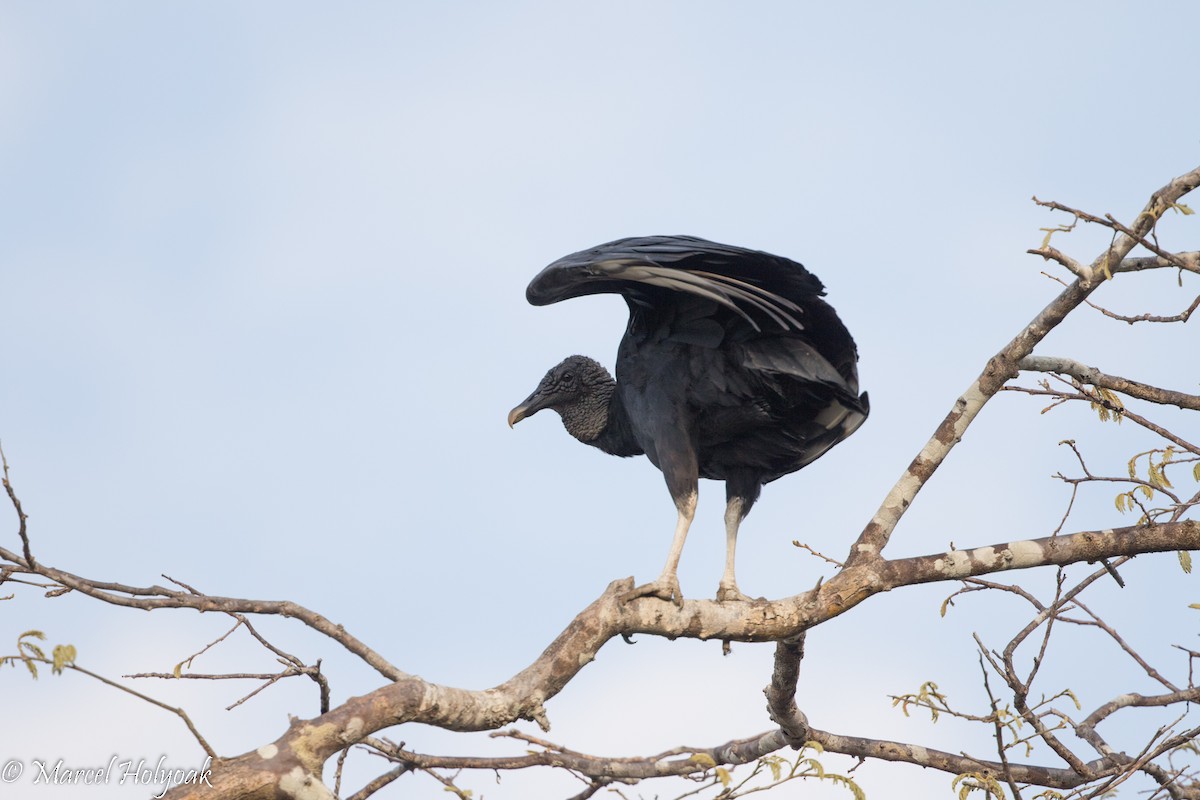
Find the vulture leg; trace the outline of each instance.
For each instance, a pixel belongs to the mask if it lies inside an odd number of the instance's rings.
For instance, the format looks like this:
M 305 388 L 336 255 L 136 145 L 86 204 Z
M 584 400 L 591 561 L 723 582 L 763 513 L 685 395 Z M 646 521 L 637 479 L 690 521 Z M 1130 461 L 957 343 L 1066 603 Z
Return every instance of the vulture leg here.
M 737 535 L 741 521 L 745 518 L 758 496 L 761 486 L 755 481 L 742 481 L 728 480 L 727 485 L 727 505 L 725 519 L 727 549 L 725 567 L 719 586 L 716 599 L 720 601 L 747 601 L 751 599 L 738 589 L 735 576 L 735 555 Z
M 739 525 L 745 515 L 743 511 L 743 500 L 739 497 L 734 497 L 728 501 L 725 516 L 727 550 L 724 573 L 721 579 L 717 593 L 717 601 L 744 600 L 750 599 L 738 589 L 735 576 L 735 559 L 736 541 Z
M 677 575 L 677 568 L 688 531 L 693 520 L 697 503 L 698 492 L 692 491 L 677 498 L 678 519 L 670 551 L 662 573 L 659 578 L 652 582 L 635 588 L 621 597 L 622 602 L 639 597 L 652 596 L 674 602 L 677 606 L 682 607 L 683 599 Z

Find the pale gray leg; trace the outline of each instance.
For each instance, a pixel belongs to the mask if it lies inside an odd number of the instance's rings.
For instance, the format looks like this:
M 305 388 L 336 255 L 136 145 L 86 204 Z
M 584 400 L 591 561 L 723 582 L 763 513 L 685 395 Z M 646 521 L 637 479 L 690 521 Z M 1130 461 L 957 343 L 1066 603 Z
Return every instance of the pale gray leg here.
M 697 503 L 697 494 L 693 492 L 684 496 L 677 506 L 678 512 L 677 524 L 668 557 L 662 573 L 659 578 L 652 582 L 636 588 L 624 595 L 621 599 L 625 601 L 638 597 L 655 596 L 665 600 L 673 601 L 676 605 L 682 607 L 683 600 L 677 576 L 677 568 L 688 532 L 694 517 Z
M 735 575 L 735 560 L 736 540 L 740 523 L 748 510 L 742 497 L 735 496 L 728 499 L 725 520 L 727 549 L 724 572 L 718 588 L 717 601 L 744 600 L 750 600 L 737 587 Z

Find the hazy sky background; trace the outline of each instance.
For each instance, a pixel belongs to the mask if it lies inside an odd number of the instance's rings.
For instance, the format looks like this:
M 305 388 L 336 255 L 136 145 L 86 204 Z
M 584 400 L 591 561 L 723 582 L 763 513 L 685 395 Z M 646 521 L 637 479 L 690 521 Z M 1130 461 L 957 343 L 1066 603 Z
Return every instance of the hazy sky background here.
M 148 586 L 171 576 L 212 594 L 295 601 L 344 625 L 402 669 L 454 687 L 492 687 L 528 664 L 613 578 L 659 574 L 676 515 L 659 474 L 645 459 L 621 460 L 578 445 L 549 414 L 508 430 L 504 416 L 560 358 L 579 351 L 611 365 L 627 312 L 618 298 L 602 296 L 536 309 L 523 300 L 529 277 L 560 255 L 621 236 L 686 233 L 789 255 L 816 272 L 858 342 L 873 415 L 860 432 L 809 469 L 768 486 L 740 537 L 738 579 L 747 594 L 781 597 L 809 589 L 828 569 L 790 544 L 795 538 L 839 559 L 960 391 L 1057 290 L 1027 250 L 1064 217 L 1034 207 L 1031 194 L 1132 221 L 1150 193 L 1200 158 L 1195 46 L 1200 10 L 1193 3 L 507 3 L 0 2 L 0 435 L 41 561 L 98 579 Z M 899 714 L 888 698 L 935 679 L 956 703 L 986 713 L 971 632 L 1000 648 L 1029 618 L 1015 602 L 965 599 L 942 620 L 937 608 L 953 587 L 926 587 L 878 597 L 811 634 L 798 697 L 814 726 L 994 757 L 987 730 Z M 1077 470 L 1060 439 L 1077 438 L 1095 471 L 1115 475 L 1150 440 L 1072 407 L 1041 416 L 1039 401 L 1010 394 L 995 399 L 900 526 L 889 555 L 917 554 L 1050 534 L 1070 494 L 1051 474 Z M 611 644 L 548 708 L 552 740 L 598 755 L 643 755 L 681 745 L 708 746 L 770 729 L 760 690 L 769 678 L 771 646 L 638 640 Z M 0 760 L 41 758 L 86 768 L 116 756 L 198 766 L 201 752 L 177 718 L 76 674 L 32 680 L 21 669 L 1 671 Z M 110 677 L 170 669 L 230 627 L 228 619 L 182 611 L 147 614 L 10 585 L 0 606 L 0 654 L 31 627 L 79 648 L 78 664 Z M 1170 643 L 1195 646 L 1197 586 L 1170 555 L 1144 558 L 1124 570 L 1129 588 L 1099 587 L 1092 603 L 1174 678 L 1186 680 L 1186 660 Z M 314 684 L 294 678 L 227 712 L 255 683 L 126 681 L 189 712 L 219 753 L 233 756 L 279 737 L 291 715 L 317 714 Z M 1152 383 L 1196 390 L 1194 329 L 1127 327 L 1082 311 L 1039 349 Z M 1156 690 L 1108 641 L 1065 630 L 1044 691 L 1075 687 L 1088 709 L 1120 692 Z M 322 658 L 337 702 L 378 687 L 378 675 L 293 621 L 264 618 L 259 630 L 309 663 Z M 712 597 L 722 568 L 722 486 L 707 483 L 679 573 L 685 596 Z M 1177 314 L 1196 295 L 1196 280 L 1145 274 L 1106 285 L 1096 299 L 1127 313 Z M 872 797 L 949 795 L 950 776 L 869 764 L 856 773 Z M 533 773 L 463 778 L 478 797 L 567 797 L 582 788 L 569 777 Z M 193 672 L 275 671 L 275 660 L 241 632 L 193 664 Z M 407 725 L 386 735 L 431 753 L 520 752 L 522 748 Z M 1110 491 L 1093 490 L 1067 530 L 1133 523 L 1114 510 Z M 142 789 L 33 787 L 27 774 L 14 797 L 141 798 Z M 1161 241 L 1178 250 L 1200 245 L 1195 217 L 1166 220 Z M 1108 242 L 1102 232 L 1078 230 L 1054 243 L 1083 260 Z M 415 776 L 378 797 L 442 797 L 440 785 Z M 350 760 L 351 792 L 387 765 L 362 754 Z M 847 796 L 793 785 L 776 797 Z M 625 794 L 670 797 L 670 785 L 648 783 Z M 15 519 L 4 514 L 5 547 L 17 548 Z M 1045 591 L 1052 574 L 1015 576 Z

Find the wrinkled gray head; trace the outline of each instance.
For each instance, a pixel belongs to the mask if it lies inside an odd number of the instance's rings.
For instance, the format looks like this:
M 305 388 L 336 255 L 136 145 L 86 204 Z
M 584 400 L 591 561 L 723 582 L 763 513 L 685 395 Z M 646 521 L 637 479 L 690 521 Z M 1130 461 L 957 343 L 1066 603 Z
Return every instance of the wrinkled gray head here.
M 548 371 L 532 394 L 509 412 L 508 421 L 510 427 L 541 410 L 548 408 L 558 412 L 567 431 L 581 441 L 590 443 L 598 437 L 607 425 L 609 404 L 615 387 L 615 381 L 604 367 L 593 359 L 579 355 L 572 355 Z

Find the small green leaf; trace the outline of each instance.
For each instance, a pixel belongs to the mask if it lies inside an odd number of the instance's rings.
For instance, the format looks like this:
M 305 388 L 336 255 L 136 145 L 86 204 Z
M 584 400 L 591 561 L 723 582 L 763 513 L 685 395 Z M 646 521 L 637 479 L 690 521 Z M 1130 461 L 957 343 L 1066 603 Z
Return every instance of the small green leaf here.
M 1151 473 L 1152 477 L 1151 482 L 1156 484 L 1160 488 L 1174 488 L 1167 477 L 1163 468 L 1164 463 L 1155 467 L 1151 465 Z M 1156 476 L 1157 481 L 1153 480 Z
M 718 767 L 715 771 L 716 778 L 721 782 L 722 786 L 727 788 L 730 784 L 732 779 L 729 771 L 724 768 Z
M 1192 570 L 1192 560 L 1190 554 L 1190 552 L 1181 550 L 1178 554 L 1179 561 L 1182 568 L 1185 573 L 1190 574 Z
M 175 665 L 172 672 L 175 678 L 181 678 L 183 665 L 183 661 Z
M 701 766 L 707 768 L 711 768 L 716 766 L 715 760 L 709 755 L 705 753 L 698 753 L 692 755 L 688 760 Z
M 77 654 L 76 649 L 73 645 L 58 645 L 53 648 L 53 657 L 52 674 L 61 674 L 64 668 L 69 665 L 73 665 L 76 659 Z
M 45 654 L 41 647 L 29 640 L 45 640 L 46 636 L 42 631 L 36 630 L 28 630 L 20 635 L 17 642 L 18 648 L 18 652 L 33 658 L 45 660 Z M 37 669 L 33 662 L 26 658 L 25 662 L 33 677 L 38 678 Z

